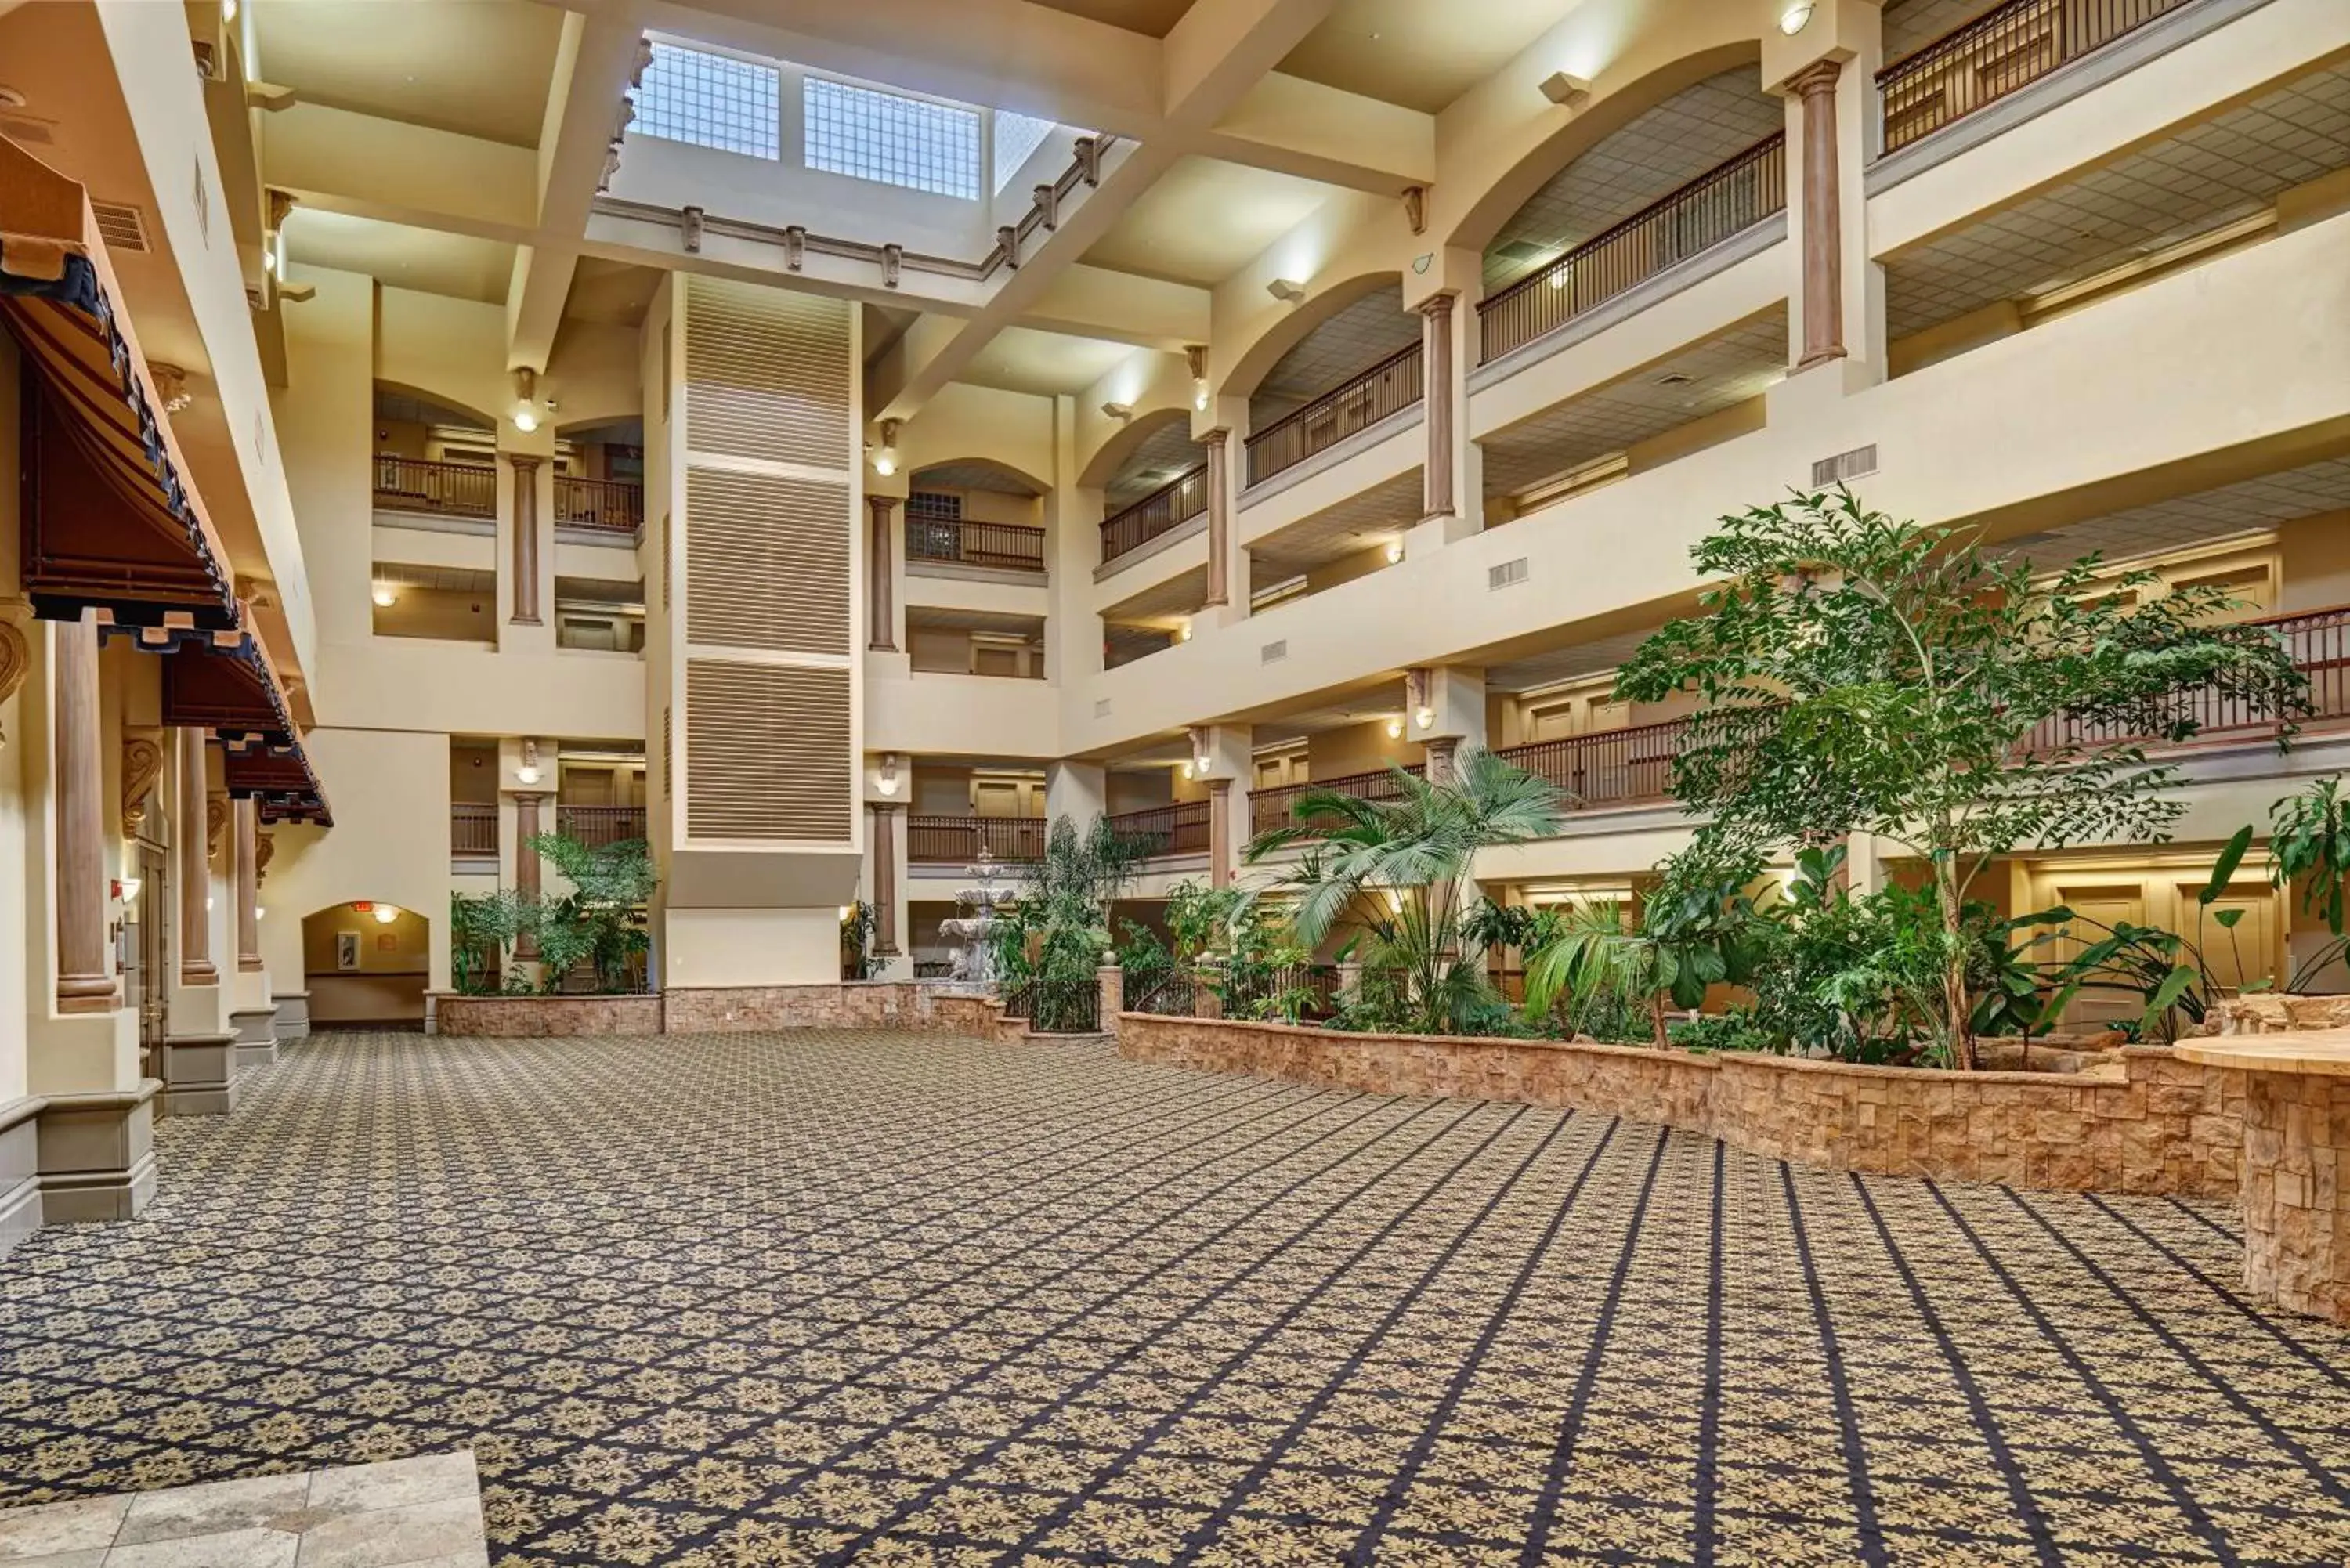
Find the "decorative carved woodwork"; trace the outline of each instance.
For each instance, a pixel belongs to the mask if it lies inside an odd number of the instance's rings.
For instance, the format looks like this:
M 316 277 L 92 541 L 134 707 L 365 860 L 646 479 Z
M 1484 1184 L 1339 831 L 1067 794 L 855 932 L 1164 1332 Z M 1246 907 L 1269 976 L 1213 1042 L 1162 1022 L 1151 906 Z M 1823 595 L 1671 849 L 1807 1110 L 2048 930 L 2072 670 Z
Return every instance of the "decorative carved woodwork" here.
M 205 820 L 206 836 L 206 850 L 208 858 L 219 858 L 232 818 L 232 809 L 229 796 L 224 792 L 209 794 L 206 798 Z
M 133 732 L 124 737 L 121 763 L 121 816 L 124 836 L 136 838 L 143 831 L 147 817 L 149 798 L 163 766 L 164 755 L 159 734 L 152 732 Z
M 266 871 L 274 857 L 275 849 L 275 834 L 263 830 L 257 832 L 257 841 L 254 864 L 256 882 L 265 879 Z
M 13 698 L 25 683 L 29 671 L 29 647 L 22 630 L 12 621 L 0 619 L 0 704 Z M 5 744 L 5 732 L 0 732 L 0 747 Z

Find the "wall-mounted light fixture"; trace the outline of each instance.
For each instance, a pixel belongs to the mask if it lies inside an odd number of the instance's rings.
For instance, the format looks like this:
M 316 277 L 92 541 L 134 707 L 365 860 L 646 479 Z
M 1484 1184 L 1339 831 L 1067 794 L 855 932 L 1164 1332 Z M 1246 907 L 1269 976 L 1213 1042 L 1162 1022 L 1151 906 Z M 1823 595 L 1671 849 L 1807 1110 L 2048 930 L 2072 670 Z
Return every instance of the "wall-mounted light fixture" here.
M 1207 348 L 1202 345 L 1191 345 L 1185 348 L 1187 364 L 1191 379 L 1194 410 L 1204 411 L 1209 408 L 1211 389 L 1207 373 Z
M 378 923 L 387 925 L 393 923 L 398 919 L 401 912 L 399 907 L 386 903 L 378 903 L 373 909 L 374 917 Z
M 1266 285 L 1268 293 L 1278 301 L 1294 304 L 1306 296 L 1304 285 L 1291 279 L 1277 277 Z
M 511 417 L 515 429 L 525 433 L 535 431 L 540 422 L 536 399 L 536 372 L 528 367 L 514 369 L 513 376 L 515 400 Z
M 1390 740 L 1399 740 L 1402 738 L 1404 728 L 1401 718 L 1388 720 L 1385 726 L 1385 732 Z
M 535 738 L 525 738 L 523 743 L 523 761 L 515 771 L 515 780 L 525 785 L 536 785 L 543 776 L 538 764 L 538 746 Z
M 884 419 L 880 424 L 880 443 L 873 453 L 872 463 L 876 474 L 888 478 L 896 472 L 899 462 L 897 441 L 900 421 L 895 419 Z
M 1561 71 L 1546 77 L 1539 85 L 1539 89 L 1544 98 L 1553 103 L 1571 110 L 1577 109 L 1590 99 L 1591 85 L 1587 79 Z
M 1101 405 L 1100 411 L 1107 417 L 1115 421 L 1124 424 L 1131 419 L 1134 410 L 1130 405 L 1113 401 Z
M 1781 13 L 1778 22 L 1779 30 L 1785 36 L 1791 36 L 1802 31 L 1807 24 L 1814 10 L 1813 0 L 1796 0 Z
M 1389 565 L 1399 564 L 1405 556 L 1405 546 L 1403 541 L 1398 539 L 1388 544 L 1385 548 L 1385 559 Z
M 1195 763 L 1188 759 L 1180 763 L 1180 775 L 1186 779 L 1192 779 L 1195 775 Z
M 370 597 L 373 604 L 379 607 L 390 607 L 397 603 L 398 595 L 392 586 L 388 583 L 379 581 L 373 585 Z
M 1192 634 L 1192 625 L 1188 619 L 1180 623 L 1176 630 L 1176 641 L 1184 642 L 1191 640 Z
M 137 877 L 125 877 L 119 881 L 120 901 L 126 904 L 135 903 L 143 886 L 143 878 Z
M 898 753 L 884 753 L 877 775 L 876 784 L 879 792 L 886 796 L 895 796 L 899 785 L 899 760 Z

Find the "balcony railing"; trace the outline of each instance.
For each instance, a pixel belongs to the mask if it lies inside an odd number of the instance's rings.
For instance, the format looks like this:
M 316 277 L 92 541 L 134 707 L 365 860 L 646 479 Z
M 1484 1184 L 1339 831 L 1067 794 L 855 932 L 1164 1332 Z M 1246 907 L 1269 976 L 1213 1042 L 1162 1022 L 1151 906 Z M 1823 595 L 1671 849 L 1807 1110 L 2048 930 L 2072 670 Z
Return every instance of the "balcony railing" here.
M 1247 483 L 1254 485 L 1422 400 L 1425 391 L 1421 345 L 1416 341 L 1247 439 Z
M 2309 720 L 2322 722 L 2350 718 L 2350 606 L 2263 618 L 2253 622 L 2280 635 L 2296 667 L 2308 678 Z M 2239 741 L 2273 736 L 2281 727 L 2275 715 L 2262 712 L 2241 693 L 2209 688 L 2182 694 L 2173 711 L 2197 723 L 2196 741 Z M 2158 740 L 2156 735 L 2132 732 L 2113 724 L 2093 725 L 2068 719 L 2045 722 L 2033 732 L 2026 749 L 2041 752 L 2075 745 Z
M 2012 0 L 1877 72 L 1882 104 L 1882 148 L 1887 153 L 1915 142 L 2185 4 L 2189 0 Z
M 451 811 L 452 857 L 471 859 L 496 859 L 499 854 L 499 807 L 496 804 L 452 803 Z
M 555 480 L 555 515 L 557 524 L 633 535 L 642 524 L 642 492 L 640 483 L 560 475 Z
M 1783 210 L 1786 202 L 1784 134 L 1778 131 L 1479 304 L 1481 360 L 1487 363 L 1555 329 L 1615 296 Z
M 1101 524 L 1101 560 L 1105 564 L 1205 512 L 1209 504 L 1206 465 L 1201 464 L 1110 516 Z
M 1046 826 L 1042 818 L 910 814 L 908 820 L 909 860 L 920 864 L 967 865 L 975 861 L 983 848 L 993 860 L 1016 863 L 1037 860 L 1043 854 Z
M 1204 799 L 1107 815 L 1105 820 L 1119 836 L 1138 844 L 1152 857 L 1206 853 L 1210 846 L 1210 803 Z
M 600 847 L 623 841 L 646 839 L 647 816 L 644 806 L 588 805 L 558 804 L 556 807 L 556 826 L 562 835 L 589 847 Z
M 1251 836 L 1294 825 L 1295 801 L 1310 791 L 1334 792 L 1369 801 L 1384 801 L 1400 798 L 1402 793 L 1390 770 L 1381 770 L 1251 792 L 1249 797 Z M 1425 768 L 1416 763 L 1402 770 L 1412 777 L 1425 777 Z
M 493 518 L 496 515 L 497 482 L 495 470 L 490 465 L 452 462 L 379 453 L 374 460 L 374 501 L 378 508 L 471 518 Z
M 1502 748 L 1496 755 L 1549 782 L 1568 794 L 1572 807 L 1584 808 L 1662 800 L 1669 796 L 1673 763 L 1688 731 L 1687 719 L 1675 719 Z
M 905 549 L 909 561 L 928 561 L 1035 572 L 1044 571 L 1044 530 L 1038 527 L 963 520 L 938 520 L 909 516 L 905 524 Z

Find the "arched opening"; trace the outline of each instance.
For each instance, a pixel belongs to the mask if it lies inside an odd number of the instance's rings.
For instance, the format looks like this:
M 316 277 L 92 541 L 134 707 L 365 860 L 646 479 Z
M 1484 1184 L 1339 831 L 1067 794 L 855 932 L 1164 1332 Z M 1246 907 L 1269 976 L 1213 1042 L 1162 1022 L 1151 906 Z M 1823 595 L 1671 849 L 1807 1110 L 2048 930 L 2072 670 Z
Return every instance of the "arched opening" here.
M 1245 483 L 1253 485 L 1422 400 L 1421 319 L 1400 307 L 1399 274 L 1381 274 L 1306 301 L 1286 334 L 1271 334 L 1243 358 L 1244 370 L 1284 335 L 1289 338 L 1249 387 L 1250 418 L 1245 450 Z
M 422 1029 L 430 972 L 431 923 L 416 911 L 380 900 L 354 900 L 323 908 L 302 919 L 303 981 L 309 993 L 309 1015 L 313 1028 Z
M 1138 547 L 1202 514 L 1207 507 L 1206 449 L 1191 439 L 1190 411 L 1178 407 L 1137 418 L 1099 452 L 1087 477 L 1103 490 L 1102 559 L 1106 561 Z
M 930 565 L 1041 573 L 1045 568 L 1044 483 L 1008 464 L 989 458 L 963 457 L 924 465 L 911 473 L 905 507 L 905 553 L 910 570 Z
M 394 383 L 377 381 L 373 400 L 373 501 L 378 511 L 494 521 L 496 514 L 495 420 L 475 410 Z

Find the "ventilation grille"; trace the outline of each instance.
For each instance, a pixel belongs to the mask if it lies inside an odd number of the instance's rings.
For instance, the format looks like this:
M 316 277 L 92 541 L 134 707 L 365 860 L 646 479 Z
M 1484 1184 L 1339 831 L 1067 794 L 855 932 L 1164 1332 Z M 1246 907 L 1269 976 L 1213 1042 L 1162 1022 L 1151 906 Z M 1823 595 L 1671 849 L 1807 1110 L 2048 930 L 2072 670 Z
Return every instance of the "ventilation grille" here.
M 1528 576 L 1528 559 L 1520 557 L 1489 567 L 1488 580 L 1489 591 L 1497 590 L 1524 583 Z
M 1285 639 L 1263 645 L 1261 651 L 1261 663 L 1269 664 L 1284 660 L 1289 656 Z
M 1812 465 L 1811 481 L 1814 487 L 1825 487 L 1876 472 L 1877 469 L 1877 446 L 1873 443 L 1817 461 Z
M 661 739 L 660 776 L 659 782 L 659 796 L 665 803 L 674 799 L 676 776 L 672 716 L 672 708 L 665 703 L 661 716 Z
M 53 122 L 17 116 L 0 115 L 0 135 L 20 144 L 48 145 L 55 141 Z
M 146 253 L 150 248 L 144 227 L 143 215 L 137 206 L 92 201 L 91 209 L 100 236 L 111 250 Z
M 675 603 L 673 587 L 675 557 L 672 514 L 665 512 L 662 516 L 660 536 L 660 547 L 661 556 L 660 606 L 665 619 L 672 615 Z
M 691 467 L 687 475 L 688 504 L 686 636 L 690 643 L 846 657 L 851 650 L 849 489 L 846 484 Z
M 691 838 L 847 843 L 852 839 L 852 747 L 849 671 L 691 659 L 686 669 L 687 835 Z
M 1105 698 L 1097 700 L 1094 708 L 1094 716 L 1097 719 L 1108 717 L 1112 711 L 1112 700 Z
M 685 357 L 687 440 L 696 452 L 845 469 L 851 463 L 849 307 L 840 301 L 702 277 L 690 278 Z

